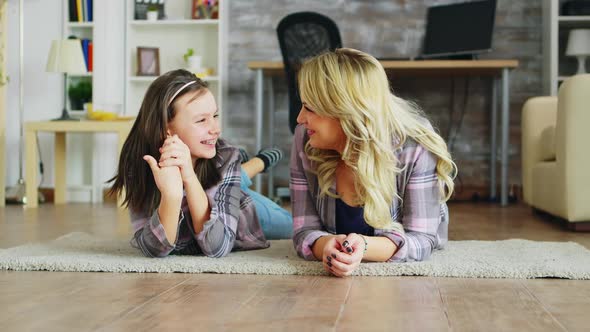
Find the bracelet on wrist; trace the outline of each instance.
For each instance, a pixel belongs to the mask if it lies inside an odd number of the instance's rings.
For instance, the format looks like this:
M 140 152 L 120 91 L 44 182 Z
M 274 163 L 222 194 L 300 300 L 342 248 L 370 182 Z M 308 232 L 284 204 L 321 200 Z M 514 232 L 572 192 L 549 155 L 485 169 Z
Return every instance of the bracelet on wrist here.
M 361 236 L 363 240 L 365 245 L 364 252 L 365 254 L 366 252 L 368 247 L 368 243 L 366 239 L 366 237 L 361 235 Z

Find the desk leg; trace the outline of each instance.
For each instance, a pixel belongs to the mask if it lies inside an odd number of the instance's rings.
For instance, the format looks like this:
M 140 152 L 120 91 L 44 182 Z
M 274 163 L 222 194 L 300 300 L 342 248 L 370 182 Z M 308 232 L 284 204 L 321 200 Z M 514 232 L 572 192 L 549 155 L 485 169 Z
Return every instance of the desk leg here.
M 508 152 L 509 146 L 509 78 L 509 69 L 505 67 L 502 71 L 502 121 L 501 128 L 502 126 L 501 139 L 501 205 L 505 207 L 508 203 L 508 176 L 509 156 Z
M 263 93 L 264 85 L 263 87 L 264 80 L 263 73 L 262 69 L 257 69 L 256 72 L 255 93 L 256 111 L 256 152 L 260 150 L 262 146 L 263 117 Z M 260 174 L 255 177 L 254 185 L 255 183 L 255 191 L 260 192 L 261 190 L 261 176 Z
M 25 133 L 25 182 L 26 208 L 38 208 L 37 178 L 37 166 L 38 162 L 37 157 L 37 149 L 36 132 L 28 129 Z
M 55 181 L 54 204 L 66 204 L 66 136 L 65 132 L 55 132 L 55 148 L 54 157 L 55 173 Z
M 497 87 L 497 80 L 495 77 L 492 79 L 491 112 L 491 116 L 490 120 L 491 126 L 490 149 L 490 201 L 495 201 L 497 193 L 496 192 L 496 174 L 497 152 L 497 106 L 498 102 Z
M 274 98 L 274 83 L 272 77 L 267 78 L 268 94 L 268 118 L 269 124 L 268 129 L 269 135 L 268 146 L 273 147 L 274 145 L 274 115 L 275 111 Z M 274 190 L 274 167 L 267 170 L 267 195 L 270 199 L 274 199 L 275 195 Z

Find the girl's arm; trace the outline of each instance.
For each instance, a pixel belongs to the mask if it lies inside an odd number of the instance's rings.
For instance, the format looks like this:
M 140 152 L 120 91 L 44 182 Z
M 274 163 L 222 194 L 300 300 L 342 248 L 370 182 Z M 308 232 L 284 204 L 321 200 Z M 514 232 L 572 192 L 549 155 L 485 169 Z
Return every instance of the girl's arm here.
M 182 191 L 182 182 L 180 172 L 178 167 L 168 167 L 160 168 L 155 159 L 151 156 L 144 156 L 144 160 L 148 162 L 156 183 L 161 194 L 160 205 L 154 212 L 131 212 L 131 220 L 135 232 L 133 242 L 147 257 L 161 257 L 166 256 L 175 248 L 175 244 L 178 237 L 178 226 L 183 219 L 181 212 L 181 205 L 183 196 Z
M 204 223 L 210 219 L 211 207 L 207 196 L 201 184 L 196 175 L 195 175 L 187 179 L 183 179 L 183 183 L 185 190 L 189 209 L 192 221 L 193 230 L 195 234 L 199 234 L 203 229 Z
M 291 154 L 290 165 L 290 185 L 293 219 L 293 240 L 294 246 L 299 256 L 307 260 L 321 260 L 324 247 L 332 235 L 326 232 L 319 215 L 315 207 L 315 203 L 312 198 L 303 165 L 304 144 L 304 137 L 305 129 L 302 125 L 296 128 Z
M 192 202 L 188 204 L 202 204 L 201 207 L 206 204 L 210 209 L 206 212 L 207 218 L 194 222 L 193 225 L 197 224 L 200 228 L 200 231 L 194 230 L 196 240 L 203 253 L 210 257 L 222 257 L 230 253 L 233 248 L 236 237 L 241 210 L 240 202 L 243 195 L 240 185 L 241 184 L 240 165 L 238 153 L 232 154 L 230 149 L 225 149 L 218 152 L 224 156 L 226 162 L 220 169 L 222 176 L 220 183 L 211 191 L 213 197 L 206 194 L 197 200 L 200 202 Z

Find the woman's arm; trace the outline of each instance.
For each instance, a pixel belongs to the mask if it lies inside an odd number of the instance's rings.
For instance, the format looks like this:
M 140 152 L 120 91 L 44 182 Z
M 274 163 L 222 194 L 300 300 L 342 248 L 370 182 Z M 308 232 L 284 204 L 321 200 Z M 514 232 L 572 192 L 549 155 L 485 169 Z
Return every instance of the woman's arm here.
M 398 248 L 388 261 L 421 261 L 429 258 L 432 252 L 447 240 L 447 225 L 444 206 L 439 188 L 436 172 L 436 164 L 437 160 L 434 154 L 417 144 L 418 145 L 406 148 L 401 157 L 406 160 L 406 168 L 409 173 L 406 177 L 404 193 L 400 193 L 403 199 L 403 215 L 399 218 L 403 225 L 406 234 L 401 234 L 397 232 L 384 230 L 376 230 L 376 235 L 384 236 L 390 239 Z
M 290 185 L 293 221 L 293 240 L 294 246 L 299 256 L 307 260 L 321 259 L 321 254 L 325 244 L 331 234 L 326 232 L 315 206 L 310 190 L 303 165 L 304 137 L 305 128 L 299 125 L 296 129 L 291 153 L 290 166 Z

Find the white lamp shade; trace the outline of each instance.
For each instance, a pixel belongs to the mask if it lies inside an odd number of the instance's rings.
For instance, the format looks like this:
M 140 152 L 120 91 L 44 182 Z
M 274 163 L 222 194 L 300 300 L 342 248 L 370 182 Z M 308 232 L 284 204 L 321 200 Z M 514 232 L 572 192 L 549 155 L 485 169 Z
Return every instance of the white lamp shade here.
M 590 29 L 575 29 L 570 31 L 566 52 L 565 54 L 569 56 L 590 55 Z
M 68 39 L 66 40 L 56 40 L 52 41 L 51 47 L 46 67 L 46 72 L 58 72 L 70 74 L 82 74 L 87 72 L 84 58 L 80 41 L 76 39 Z

